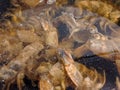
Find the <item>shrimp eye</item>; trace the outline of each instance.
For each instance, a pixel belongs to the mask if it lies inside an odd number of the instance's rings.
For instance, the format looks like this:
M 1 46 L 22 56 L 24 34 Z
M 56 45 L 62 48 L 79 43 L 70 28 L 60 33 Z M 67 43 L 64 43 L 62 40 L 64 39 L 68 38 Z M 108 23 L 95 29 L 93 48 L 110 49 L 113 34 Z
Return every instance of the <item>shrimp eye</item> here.
M 73 5 L 75 1 L 76 0 L 68 0 L 68 4 L 71 5 Z
M 91 34 L 96 33 L 98 32 L 97 28 L 92 27 L 92 28 L 89 29 L 90 33 L 93 33 Z
M 95 31 L 92 27 L 90 30 L 90 33 L 95 33 Z

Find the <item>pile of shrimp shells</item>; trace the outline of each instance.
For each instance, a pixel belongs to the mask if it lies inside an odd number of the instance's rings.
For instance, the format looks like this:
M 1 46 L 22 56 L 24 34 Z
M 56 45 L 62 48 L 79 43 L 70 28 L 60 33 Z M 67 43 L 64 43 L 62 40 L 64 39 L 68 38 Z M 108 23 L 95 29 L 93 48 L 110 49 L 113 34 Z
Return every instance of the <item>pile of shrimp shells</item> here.
M 100 90 L 100 89 L 104 90 L 104 86 L 107 81 L 105 76 L 108 71 L 104 72 L 104 68 L 95 66 L 89 65 L 89 68 L 84 65 L 91 60 L 95 63 L 97 59 L 101 59 L 97 62 L 101 63 L 102 61 L 106 63 L 105 65 L 110 64 L 111 69 L 116 68 L 114 72 L 118 74 L 117 69 L 119 70 L 119 60 L 115 60 L 111 61 L 112 55 L 119 59 L 119 45 L 115 44 L 119 42 L 119 31 L 114 33 L 113 29 L 120 30 L 119 26 L 112 22 L 118 22 L 119 14 L 119 10 L 115 10 L 118 14 L 115 17 L 114 13 L 113 16 L 109 17 L 106 15 L 112 12 L 107 9 L 105 10 L 109 11 L 104 15 L 100 12 L 101 15 L 109 19 L 103 18 L 96 13 L 92 13 L 91 11 L 96 9 L 91 7 L 87 7 L 82 3 L 85 2 L 88 4 L 88 1 L 80 1 L 76 0 L 75 7 L 67 4 L 68 2 L 65 0 L 61 1 L 51 0 L 31 0 L 29 3 L 29 0 L 11 0 L 11 9 L 9 9 L 0 17 L 4 17 L 0 21 L 0 72 L 1 88 L 4 90 L 14 89 L 25 90 L 29 89 L 30 90 L 36 89 L 43 90 L 69 90 L 73 89 L 80 90 Z M 87 46 L 95 44 L 90 44 L 90 40 L 91 41 L 99 42 L 98 38 L 103 40 L 99 43 L 103 43 L 105 50 L 110 51 L 115 49 L 116 52 L 109 55 L 102 56 L 96 49 Z M 97 16 L 101 21 L 103 26 L 102 28 L 106 29 L 105 26 L 110 27 L 111 32 L 113 31 L 113 34 L 106 33 L 105 31 L 99 33 L 94 25 L 89 21 L 91 17 L 95 17 L 96 23 L 97 21 Z M 116 74 L 116 83 L 117 89 L 120 89 L 120 83 L 119 79 Z M 114 37 L 116 38 L 111 40 L 106 39 L 107 36 Z M 116 62 L 117 68 L 112 64 L 110 63 L 114 63 Z M 98 4 L 99 2 L 89 2 L 89 4 L 94 3 Z M 78 28 L 83 29 L 83 31 L 79 32 Z M 107 47 L 108 44 L 114 44 L 110 47 Z M 97 69 L 101 70 L 101 73 L 95 70 Z M 80 6 L 78 5 L 78 1 L 82 5 Z M 90 51 L 93 53 L 86 54 Z M 79 60 L 80 59 L 79 63 L 75 60 Z M 95 36 L 97 32 L 98 37 Z M 87 60 L 84 58 L 90 58 L 91 58 Z M 104 3 L 102 1 L 100 5 Z M 28 83 L 29 81 L 29 86 L 27 87 Z M 111 5 L 112 10 L 114 10 Z M 96 57 L 92 59 L 91 57 Z M 83 5 L 83 8 L 80 7 Z M 89 29 L 87 30 L 89 31 L 85 30 L 84 29 Z M 95 64 L 98 65 L 100 64 Z M 114 88 L 116 87 L 111 87 Z

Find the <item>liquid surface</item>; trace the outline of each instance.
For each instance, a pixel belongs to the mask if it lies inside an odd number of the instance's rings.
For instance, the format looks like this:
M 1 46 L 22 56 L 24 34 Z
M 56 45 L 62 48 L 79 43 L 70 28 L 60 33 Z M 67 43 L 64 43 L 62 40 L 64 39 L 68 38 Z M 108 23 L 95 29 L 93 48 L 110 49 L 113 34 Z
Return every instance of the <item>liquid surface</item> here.
M 48 71 L 56 62 L 60 62 L 58 56 L 55 50 L 61 48 L 70 51 L 70 53 L 75 62 L 78 62 L 91 70 L 93 68 L 97 70 L 97 72 L 102 73 L 105 71 L 106 75 L 106 82 L 102 89 L 103 90 L 108 90 L 117 89 L 116 82 L 116 77 L 120 77 L 119 72 L 120 74 L 120 67 L 116 60 L 119 60 L 120 48 L 120 11 L 119 7 L 120 3 L 119 0 L 114 1 L 114 0 L 105 1 L 81 0 L 32 0 L 29 3 L 28 0 L 10 0 L 12 1 L 6 0 L 1 0 L 0 3 L 0 73 L 1 75 L 0 80 L 4 75 L 2 69 L 4 70 L 4 64 L 9 69 L 5 71 L 9 73 L 10 72 L 14 75 L 19 70 L 23 72 L 22 68 L 24 68 L 25 62 L 29 65 L 25 67 L 29 70 L 26 70 L 25 75 L 26 77 L 22 80 L 26 83 L 22 90 L 37 90 L 41 89 L 39 85 L 38 77 L 30 73 L 38 73 L 42 74 L 49 73 Z M 66 90 L 75 90 L 74 80 L 73 83 L 69 83 L 70 81 L 69 79 L 67 85 L 65 84 Z M 18 86 L 14 82 L 10 87 L 11 90 L 17 90 Z M 38 51 L 33 47 L 39 47 L 44 49 Z M 32 48 L 37 52 L 33 53 L 28 50 Z M 58 82 L 56 81 L 52 87 L 56 88 Z M 6 83 L 2 82 L 0 87 L 4 87 Z M 36 86 L 32 88 L 32 80 Z M 5 74 L 7 79 L 11 74 Z M 74 77 L 68 75 L 72 81 Z M 47 79 L 51 76 L 46 75 Z M 38 44 L 34 44 L 34 42 L 39 42 Z M 67 76 L 66 72 L 63 76 Z M 30 46 L 32 42 L 33 46 Z M 27 60 L 28 57 L 31 60 Z M 8 70 L 14 70 L 13 72 Z M 29 47 L 26 49 L 27 45 Z M 65 71 L 62 69 L 63 73 Z M 64 85 L 60 87 L 63 88 Z M 13 61 L 16 59 L 16 62 Z M 42 88 L 44 89 L 44 85 Z M 27 67 L 30 66 L 32 67 Z M 39 67 L 42 66 L 44 67 Z M 54 72 L 49 72 L 52 73 Z

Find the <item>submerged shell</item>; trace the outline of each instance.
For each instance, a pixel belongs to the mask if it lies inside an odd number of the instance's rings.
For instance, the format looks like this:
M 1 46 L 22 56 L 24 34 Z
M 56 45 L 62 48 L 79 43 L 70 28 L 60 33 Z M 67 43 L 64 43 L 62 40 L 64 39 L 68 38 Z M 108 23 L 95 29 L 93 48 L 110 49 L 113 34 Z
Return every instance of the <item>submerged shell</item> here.
M 99 74 L 96 70 L 89 69 L 82 64 L 76 62 L 73 58 L 80 58 L 86 55 L 87 51 L 92 51 L 91 57 L 94 54 L 104 58 L 110 58 L 115 60 L 118 71 L 120 70 L 119 63 L 119 51 L 120 45 L 119 41 L 120 27 L 114 23 L 113 24 L 110 20 L 116 21 L 119 17 L 119 11 L 112 12 L 114 9 L 109 5 L 101 3 L 97 3 L 100 1 L 88 1 L 90 2 L 75 0 L 79 2 L 74 4 L 76 5 L 80 4 L 82 6 L 76 6 L 78 7 L 71 6 L 70 2 L 75 2 L 73 0 L 31 0 L 29 3 L 28 0 L 11 0 L 13 5 L 12 9 L 8 14 L 2 15 L 6 17 L 4 18 L 4 22 L 0 22 L 0 60 L 5 59 L 7 63 L 0 67 L 0 81 L 7 81 L 6 84 L 7 88 L 15 81 L 17 80 L 18 88 L 21 89 L 23 82 L 24 74 L 33 82 L 35 80 L 39 82 L 38 84 L 32 84 L 38 86 L 42 90 L 66 90 L 66 88 L 70 86 L 73 87 L 77 87 L 76 90 L 85 90 L 89 89 L 98 90 L 104 86 L 106 80 L 104 75 Z M 56 6 L 60 3 L 65 4 L 62 7 Z M 97 8 L 100 13 L 96 13 L 91 12 L 92 10 L 96 12 Z M 21 7 L 21 4 L 25 4 L 26 7 Z M 109 17 L 109 20 L 101 16 Z M 101 11 L 101 8 L 105 8 L 105 10 Z M 58 57 L 60 53 L 62 59 Z M 103 11 L 107 12 L 103 15 Z M 8 17 L 10 20 L 7 21 Z M 66 4 L 69 2 L 69 5 Z M 22 76 L 19 74 L 22 73 Z M 8 81 L 13 80 L 10 82 Z M 86 8 L 91 8 L 89 9 Z

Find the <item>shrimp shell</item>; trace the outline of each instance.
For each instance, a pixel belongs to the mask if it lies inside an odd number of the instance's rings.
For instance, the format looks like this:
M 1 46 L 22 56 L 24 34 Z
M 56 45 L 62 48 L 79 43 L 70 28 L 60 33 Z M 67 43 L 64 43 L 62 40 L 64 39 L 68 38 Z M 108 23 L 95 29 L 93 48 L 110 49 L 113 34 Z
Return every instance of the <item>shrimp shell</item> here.
M 33 56 L 37 54 L 38 54 L 39 51 L 43 49 L 43 47 L 40 42 L 35 42 L 25 47 L 20 53 L 17 57 L 12 60 L 11 61 L 8 65 L 4 66 L 0 69 L 0 80 L 6 80 L 4 81 L 9 80 L 10 80 L 14 78 L 15 78 L 15 77 L 19 71 L 25 70 L 24 69 L 27 61 L 28 63 L 31 57 L 32 58 L 31 56 L 33 55 Z
M 79 87 L 81 85 L 83 78 L 83 77 L 74 64 L 74 62 L 71 55 L 66 51 L 62 50 L 59 50 L 59 54 L 64 58 L 62 60 L 65 67 L 65 69 L 68 75 L 73 82 L 76 86 L 77 87 Z

